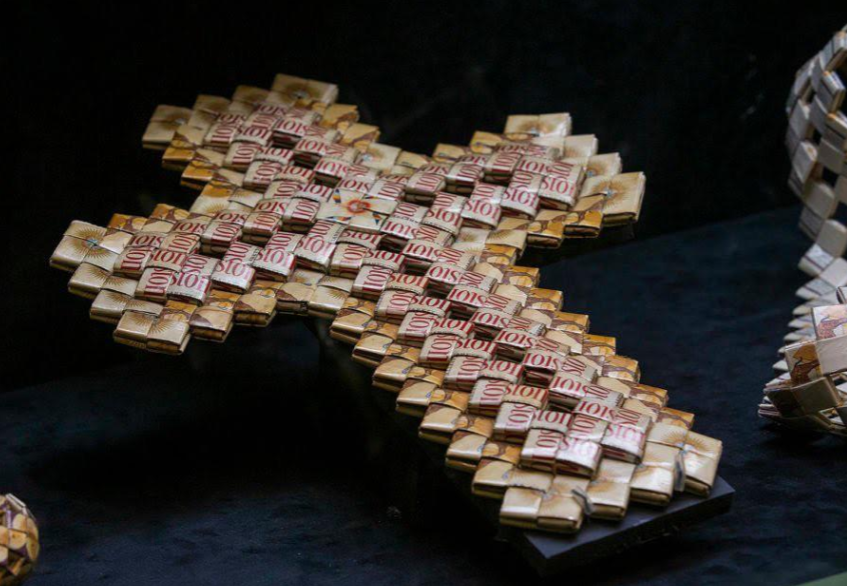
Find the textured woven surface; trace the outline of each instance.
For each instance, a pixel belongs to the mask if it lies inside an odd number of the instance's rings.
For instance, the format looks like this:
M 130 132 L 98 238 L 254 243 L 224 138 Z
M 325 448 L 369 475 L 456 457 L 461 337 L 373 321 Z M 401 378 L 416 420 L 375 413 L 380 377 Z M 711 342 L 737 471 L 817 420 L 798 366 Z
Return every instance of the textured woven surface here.
M 539 269 L 515 265 L 527 246 L 558 247 L 564 238 L 597 237 L 603 225 L 629 224 L 637 220 L 645 185 L 642 173 L 622 174 L 618 154 L 598 155 L 596 136 L 572 134 L 568 113 L 510 116 L 502 133 L 476 132 L 467 147 L 438 144 L 431 158 L 376 143 L 378 128 L 358 122 L 357 107 L 336 103 L 337 86 L 278 74 L 270 90 L 239 85 L 231 98 L 200 95 L 192 109 L 162 106 L 155 110 L 142 142 L 163 152 L 163 166 L 182 170 L 182 184 L 203 190 L 188 211 L 161 204 L 149 218 L 116 214 L 105 228 L 73 221 L 51 258 L 51 266 L 72 272 L 70 292 L 92 300 L 91 318 L 115 325 L 114 340 L 131 347 L 180 355 L 191 337 L 224 342 L 234 323 L 266 327 L 278 312 L 332 319 L 332 338 L 354 345 L 353 359 L 376 369 L 373 385 L 398 394 L 397 410 L 421 418 L 420 437 L 447 446 L 446 465 L 473 475 L 473 494 L 502 501 L 500 522 L 519 527 L 573 533 L 589 518 L 618 521 L 625 516 L 630 501 L 665 507 L 678 491 L 707 497 L 714 482 L 723 444 L 692 430 L 695 415 L 668 407 L 668 391 L 641 383 L 638 361 L 617 353 L 615 337 L 589 332 L 589 316 L 562 311 L 563 292 L 539 287 Z
M 804 233 L 815 241 L 800 260 L 799 268 L 813 279 L 795 291 L 803 303 L 794 309 L 789 333 L 784 337 L 785 345 L 779 349 L 780 359 L 774 366 L 777 376 L 766 385 L 759 415 L 797 429 L 847 437 L 847 390 L 844 373 L 847 368 L 847 288 L 847 261 L 843 257 L 847 247 L 847 229 L 842 222 L 842 206 L 847 200 L 847 117 L 844 112 L 845 89 L 844 82 L 847 77 L 847 27 L 835 34 L 798 72 L 790 93 L 786 110 L 789 118 L 786 142 L 792 163 L 789 185 L 804 203 L 799 225 Z
M 374 395 L 350 396 L 344 385 L 344 374 L 319 362 L 319 347 L 303 325 L 279 322 L 264 330 L 237 331 L 228 345 L 196 345 L 182 360 L 128 351 L 137 365 L 3 395 L 0 406 L 14 424 L 0 430 L 0 461 L 9 490 L 26 495 L 47 537 L 37 573 L 38 584 L 140 586 L 178 582 L 185 585 L 363 584 L 427 583 L 508 584 L 527 579 L 528 570 L 491 539 L 472 511 L 441 479 L 441 471 L 421 472 L 415 482 L 400 474 L 421 447 L 363 408 Z M 765 433 L 738 400 L 766 376 L 774 344 L 801 278 L 784 260 L 799 256 L 805 241 L 794 227 L 798 209 L 792 208 L 736 222 L 639 242 L 544 267 L 544 286 L 565 288 L 573 311 L 591 311 L 594 328 L 618 333 L 621 352 L 638 354 L 643 371 L 656 374 L 655 383 L 673 389 L 677 407 L 698 412 L 698 429 L 727 443 L 720 473 L 738 490 L 733 512 L 687 532 L 569 576 L 574 584 L 706 585 L 763 582 L 788 586 L 846 570 L 842 479 L 847 477 L 841 441 Z M 420 498 L 409 504 L 405 494 L 420 481 Z M 81 340 L 103 335 L 88 323 Z
M 337 85 L 277 74 L 271 90 L 239 85 L 230 98 L 200 95 L 191 109 L 165 105 L 157 107 L 142 140 L 145 146 L 163 151 L 163 167 L 180 170 L 183 185 L 202 190 L 188 210 L 160 204 L 148 218 L 116 213 L 105 228 L 77 221 L 70 224 L 51 258 L 51 266 L 73 273 L 68 286 L 71 293 L 93 299 L 91 318 L 116 324 L 114 340 L 137 348 L 179 355 L 192 337 L 223 342 L 234 323 L 265 327 L 278 311 L 332 318 L 350 297 L 376 300 L 388 287 L 391 273 L 436 273 L 431 280 L 436 293 L 447 293 L 461 276 L 448 266 L 461 258 L 461 271 L 471 270 L 498 294 L 527 280 L 503 274 L 531 246 L 558 248 L 565 238 L 597 237 L 603 225 L 628 225 L 638 220 L 646 181 L 642 173 L 623 173 L 618 153 L 599 154 L 595 135 L 572 135 L 570 114 L 510 115 L 502 133 L 476 131 L 468 146 L 438 144 L 430 157 L 375 142 L 380 129 L 360 122 L 357 106 L 336 103 Z M 458 283 L 483 289 L 479 280 Z

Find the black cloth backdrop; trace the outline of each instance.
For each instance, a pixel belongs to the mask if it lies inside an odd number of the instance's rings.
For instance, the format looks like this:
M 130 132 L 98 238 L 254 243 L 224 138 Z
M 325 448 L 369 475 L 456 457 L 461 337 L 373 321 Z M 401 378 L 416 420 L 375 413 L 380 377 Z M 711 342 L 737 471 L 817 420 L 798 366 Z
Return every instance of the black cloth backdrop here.
M 577 133 L 597 133 L 603 151 L 620 151 L 627 169 L 648 173 L 647 196 L 639 239 L 791 202 L 785 183 L 788 166 L 783 148 L 784 102 L 795 71 L 847 20 L 844 4 L 808 2 L 790 9 L 774 5 L 696 0 L 688 2 L 474 2 L 330 3 L 284 2 L 213 6 L 202 2 L 50 6 L 38 3 L 15 4 L 17 43 L 8 55 L 14 82 L 8 87 L 17 107 L 13 119 L 14 193 L 6 193 L 7 219 L 3 288 L 10 333 L 1 388 L 11 388 L 132 360 L 133 352 L 118 348 L 102 332 L 92 336 L 84 303 L 63 293 L 67 275 L 47 269 L 47 257 L 72 218 L 104 224 L 112 212 L 148 213 L 157 201 L 187 205 L 195 195 L 177 186 L 177 177 L 160 169 L 157 155 L 140 149 L 140 138 L 150 113 L 158 103 L 190 105 L 198 92 L 228 95 L 240 83 L 268 86 L 275 72 L 287 72 L 340 83 L 342 100 L 360 105 L 364 120 L 380 125 L 385 142 L 427 154 L 438 141 L 466 143 L 475 129 L 500 130 L 508 113 L 571 111 Z

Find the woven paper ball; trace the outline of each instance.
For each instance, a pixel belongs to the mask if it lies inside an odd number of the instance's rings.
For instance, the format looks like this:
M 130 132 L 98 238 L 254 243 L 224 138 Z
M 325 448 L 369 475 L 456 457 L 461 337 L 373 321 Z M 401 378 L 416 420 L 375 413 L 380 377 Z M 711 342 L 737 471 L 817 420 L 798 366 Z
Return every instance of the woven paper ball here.
M 24 503 L 12 494 L 0 495 L 0 586 L 13 586 L 23 583 L 30 574 L 39 555 L 40 548 L 38 528 L 34 517 Z

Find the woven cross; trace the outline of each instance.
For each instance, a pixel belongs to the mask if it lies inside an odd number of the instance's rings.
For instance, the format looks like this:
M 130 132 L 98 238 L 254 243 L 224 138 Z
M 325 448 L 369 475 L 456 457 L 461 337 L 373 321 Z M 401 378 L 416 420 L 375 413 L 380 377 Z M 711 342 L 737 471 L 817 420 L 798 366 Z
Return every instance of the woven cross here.
M 563 293 L 538 287 L 540 270 L 516 264 L 527 246 L 557 246 L 566 237 L 596 236 L 602 226 L 637 220 L 645 180 L 640 173 L 621 174 L 618 155 L 597 155 L 594 136 L 571 136 L 569 115 L 511 116 L 502 134 L 476 132 L 469 147 L 439 145 L 431 158 L 375 143 L 379 130 L 359 123 L 355 107 L 333 103 L 338 91 L 328 84 L 278 76 L 271 91 L 240 87 L 231 100 L 201 96 L 191 111 L 160 106 L 144 137 L 147 145 L 164 149 L 165 166 L 182 169 L 182 182 L 202 191 L 188 210 L 160 204 L 148 218 L 115 215 L 105 229 L 74 221 L 54 253 L 50 264 L 73 272 L 69 290 L 92 300 L 91 317 L 115 324 L 117 342 L 161 352 L 181 354 L 190 338 L 224 341 L 233 324 L 267 325 L 278 312 L 332 319 L 331 337 L 354 345 L 352 358 L 375 369 L 374 385 L 398 393 L 397 410 L 421 417 L 420 436 L 448 445 L 447 465 L 473 473 L 473 493 L 502 500 L 502 523 L 554 531 L 576 531 L 587 517 L 622 519 L 630 501 L 666 505 L 678 490 L 707 495 L 714 481 L 722 444 L 690 431 L 694 415 L 668 408 L 665 390 L 641 384 L 638 361 L 617 354 L 615 338 L 589 333 L 589 316 L 563 312 Z

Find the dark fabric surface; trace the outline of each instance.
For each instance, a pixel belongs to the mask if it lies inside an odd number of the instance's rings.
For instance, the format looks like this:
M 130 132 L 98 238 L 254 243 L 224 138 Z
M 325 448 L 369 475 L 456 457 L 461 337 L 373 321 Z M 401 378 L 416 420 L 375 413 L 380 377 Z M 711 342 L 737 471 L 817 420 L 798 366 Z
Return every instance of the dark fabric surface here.
M 0 395 L 0 489 L 22 496 L 39 518 L 45 549 L 32 585 L 396 584 L 506 584 L 530 576 L 528 568 L 504 546 L 491 541 L 491 530 L 453 490 L 421 463 L 420 446 L 372 406 L 379 391 L 353 393 L 345 386 L 346 362 L 328 360 L 305 321 L 282 319 L 266 330 L 241 329 L 223 346 L 195 344 L 183 358 L 132 355 L 128 366 Z M 567 309 L 591 312 L 593 332 L 617 335 L 620 353 L 640 359 L 644 382 L 671 389 L 671 406 L 697 412 L 696 429 L 724 440 L 725 450 L 720 472 L 738 491 L 733 511 L 676 537 L 648 544 L 605 563 L 590 566 L 567 579 L 571 584 L 793 584 L 847 570 L 846 502 L 847 446 L 834 438 L 808 438 L 775 433 L 755 417 L 756 405 L 795 301 L 793 291 L 804 280 L 794 264 L 808 244 L 796 229 L 796 208 L 633 243 L 546 266 L 542 285 L 564 289 Z M 79 331 L 79 342 L 108 335 L 108 328 L 90 322 Z M 47 338 L 44 361 L 63 351 Z

